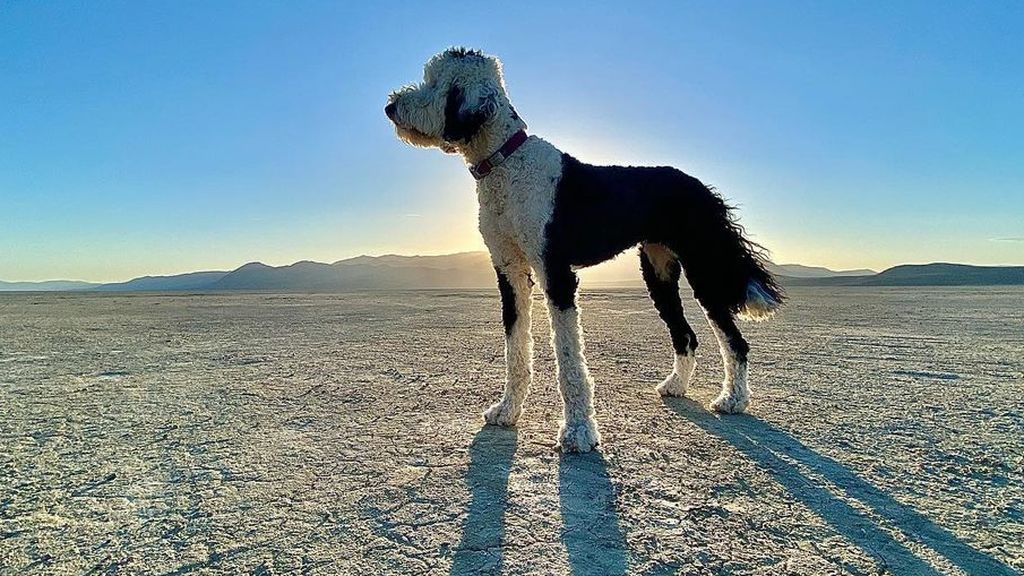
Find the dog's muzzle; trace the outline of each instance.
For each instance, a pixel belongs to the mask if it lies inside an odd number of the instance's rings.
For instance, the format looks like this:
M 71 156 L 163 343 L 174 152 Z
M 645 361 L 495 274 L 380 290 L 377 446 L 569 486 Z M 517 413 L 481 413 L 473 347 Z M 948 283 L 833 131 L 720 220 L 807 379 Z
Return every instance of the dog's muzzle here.
M 390 120 L 395 121 L 396 108 L 397 110 L 396 104 L 393 102 L 386 105 L 384 109 L 385 114 Z

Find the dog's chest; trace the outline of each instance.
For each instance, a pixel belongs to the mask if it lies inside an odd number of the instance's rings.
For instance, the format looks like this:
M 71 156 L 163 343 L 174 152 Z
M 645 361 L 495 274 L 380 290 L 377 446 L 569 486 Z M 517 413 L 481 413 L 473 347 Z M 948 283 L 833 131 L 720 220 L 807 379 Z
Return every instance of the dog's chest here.
M 480 230 L 488 247 L 492 252 L 516 248 L 531 260 L 539 258 L 543 251 L 544 230 L 551 217 L 554 205 L 557 185 L 562 171 L 561 153 L 551 144 L 532 136 L 517 152 L 487 177 L 478 182 L 477 190 L 480 210 Z

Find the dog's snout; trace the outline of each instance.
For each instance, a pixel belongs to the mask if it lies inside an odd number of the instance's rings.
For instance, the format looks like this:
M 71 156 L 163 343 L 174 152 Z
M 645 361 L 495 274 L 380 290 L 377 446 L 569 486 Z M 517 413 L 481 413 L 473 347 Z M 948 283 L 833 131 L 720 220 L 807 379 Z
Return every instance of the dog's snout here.
M 384 109 L 386 116 L 390 119 L 394 120 L 394 115 L 396 111 L 396 103 L 392 102 L 386 105 Z

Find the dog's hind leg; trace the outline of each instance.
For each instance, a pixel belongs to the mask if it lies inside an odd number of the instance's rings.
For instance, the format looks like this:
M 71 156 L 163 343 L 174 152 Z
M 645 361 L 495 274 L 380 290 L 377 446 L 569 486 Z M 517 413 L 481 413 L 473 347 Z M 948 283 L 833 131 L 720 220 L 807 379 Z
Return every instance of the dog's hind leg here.
M 563 402 L 563 417 L 558 436 L 561 449 L 568 452 L 588 452 L 600 442 L 593 404 L 593 383 L 589 374 L 584 354 L 584 341 L 576 301 L 578 278 L 568 265 L 549 266 L 545 266 L 543 277 L 544 288 L 546 293 L 552 332 L 552 345 L 556 358 L 559 387 Z
M 719 343 L 725 374 L 721 391 L 710 405 L 713 410 L 724 413 L 740 413 L 745 411 L 750 402 L 750 392 L 747 380 L 747 357 L 750 347 L 741 334 L 731 313 L 725 307 L 715 306 L 705 310 L 710 325 Z
M 679 291 L 679 281 L 681 274 L 681 268 L 676 254 L 661 244 L 647 243 L 642 246 L 640 251 L 641 269 L 644 280 L 659 315 L 668 327 L 674 351 L 673 371 L 656 389 L 662 396 L 684 396 L 696 366 L 695 352 L 697 345 L 696 335 L 685 319 Z
M 505 354 L 506 364 L 506 383 L 503 398 L 485 411 L 483 417 L 488 424 L 507 426 L 514 425 L 522 413 L 523 407 L 532 379 L 532 370 L 531 297 L 533 284 L 529 268 L 524 262 L 513 266 L 496 267 L 498 282 L 502 305 L 502 317 L 506 338 Z

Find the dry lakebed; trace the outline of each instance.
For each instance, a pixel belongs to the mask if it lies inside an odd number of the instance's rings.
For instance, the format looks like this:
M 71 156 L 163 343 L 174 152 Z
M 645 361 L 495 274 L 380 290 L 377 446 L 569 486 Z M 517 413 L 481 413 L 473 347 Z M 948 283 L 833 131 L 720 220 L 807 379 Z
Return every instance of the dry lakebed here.
M 545 309 L 538 295 L 534 305 L 535 379 L 525 414 L 516 429 L 484 427 L 479 413 L 500 396 L 505 371 L 497 289 L 344 294 L 0 294 L 0 574 L 359 574 L 575 574 L 1012 575 L 1024 572 L 1024 288 L 791 288 L 791 302 L 773 322 L 741 325 L 750 341 L 754 402 L 748 414 L 721 417 L 706 410 L 722 376 L 718 351 L 694 301 L 684 302 L 699 339 L 697 376 L 688 399 L 661 399 L 653 389 L 672 367 L 668 334 L 642 289 L 585 289 L 580 303 L 604 444 L 596 453 L 564 456 L 553 448 L 560 412 Z

